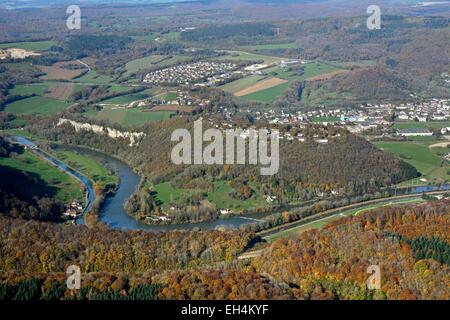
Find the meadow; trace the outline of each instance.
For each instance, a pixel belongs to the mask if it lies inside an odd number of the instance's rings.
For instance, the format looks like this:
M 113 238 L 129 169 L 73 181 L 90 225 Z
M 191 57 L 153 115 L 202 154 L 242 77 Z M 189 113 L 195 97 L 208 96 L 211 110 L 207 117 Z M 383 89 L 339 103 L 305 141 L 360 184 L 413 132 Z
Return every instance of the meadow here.
M 149 89 L 136 93 L 123 95 L 116 97 L 104 100 L 102 100 L 101 104 L 109 104 L 116 105 L 125 104 L 127 105 L 134 101 L 143 100 L 148 98 L 152 96 L 152 94 L 153 90 Z
M 242 99 L 266 103 L 274 102 L 278 97 L 282 96 L 284 92 L 289 86 L 292 81 L 307 80 L 317 80 L 316 77 L 323 77 L 332 75 L 339 72 L 345 72 L 343 70 L 331 65 L 324 63 L 315 62 L 313 63 L 309 63 L 302 66 L 303 72 L 302 74 L 293 71 L 288 67 L 282 67 L 276 66 L 263 70 L 263 75 L 254 75 L 236 80 L 221 87 L 223 90 L 234 93 L 241 92 L 258 85 L 259 81 L 270 81 L 270 79 L 280 79 L 288 81 L 282 84 L 276 85 L 270 88 L 264 89 L 248 94 L 240 96 Z
M 69 105 L 69 103 L 62 101 L 40 96 L 36 96 L 28 98 L 19 100 L 6 105 L 4 111 L 17 115 L 33 114 L 42 115 L 51 115 L 56 114 L 65 110 Z
M 245 77 L 226 84 L 219 87 L 221 89 L 227 92 L 234 93 L 242 90 L 253 85 L 266 78 L 267 78 L 267 76 L 259 75 L 254 75 L 246 77 Z
M 422 143 L 419 141 L 409 141 L 407 142 L 376 142 L 375 145 L 385 151 L 392 153 L 413 166 L 422 174 L 424 178 L 430 181 L 443 182 L 450 180 L 449 169 L 450 171 L 450 165 L 438 155 L 437 151 L 442 151 L 443 148 L 438 149 L 432 148 L 426 143 Z
M 160 62 L 167 58 L 167 56 L 159 55 L 152 55 L 150 56 L 130 61 L 125 66 L 126 72 L 123 76 L 127 76 L 137 72 L 141 70 L 149 69 L 152 65 L 156 65 Z
M 80 77 L 72 79 L 75 82 L 89 84 L 97 85 L 108 84 L 114 80 L 112 77 L 106 75 L 102 75 L 98 73 L 94 70 L 90 70 L 90 71 Z
M 214 191 L 210 192 L 205 191 L 208 200 L 215 205 L 217 209 L 226 209 L 224 208 L 232 209 L 235 213 L 244 210 L 259 207 L 263 207 L 267 204 L 259 192 L 257 186 L 250 183 L 251 187 L 255 191 L 255 195 L 251 198 L 241 201 L 230 196 L 231 188 L 226 181 L 214 181 Z M 181 195 L 195 192 L 201 190 L 195 190 L 174 188 L 169 182 L 166 182 L 155 185 L 154 189 L 156 193 L 156 198 L 166 207 L 171 201 L 175 201 L 181 197 Z
M 286 91 L 289 86 L 289 83 L 284 83 L 268 89 L 263 90 L 247 95 L 240 97 L 246 100 L 268 103 L 275 101 L 278 97 L 282 96 L 285 90 Z
M 77 199 L 81 201 L 84 199 L 83 191 L 82 187 L 77 180 L 59 170 L 55 167 L 51 165 L 46 161 L 31 153 L 32 152 L 25 151 L 24 153 L 20 154 L 13 158 L 11 157 L 8 158 L 0 157 L 0 165 L 10 167 L 22 171 L 37 175 L 42 180 L 46 182 L 48 187 L 57 189 L 55 198 L 66 203 L 74 199 Z M 35 192 L 35 194 L 39 194 L 41 192 Z
M 0 48 L 18 48 L 32 51 L 41 52 L 47 51 L 53 46 L 57 45 L 58 44 L 54 41 L 38 41 L 34 42 L 20 42 L 6 43 L 0 44 Z
M 108 173 L 107 169 L 100 163 L 93 158 L 88 156 L 82 155 L 74 151 L 64 150 L 57 150 L 53 155 L 58 159 L 81 173 L 86 176 L 94 182 L 100 184 L 104 188 L 108 186 L 117 186 L 119 182 L 118 177 L 112 174 Z
M 399 129 L 404 129 L 425 128 L 439 128 L 450 127 L 450 121 L 429 121 L 425 122 L 409 121 L 398 121 L 394 123 L 394 128 Z

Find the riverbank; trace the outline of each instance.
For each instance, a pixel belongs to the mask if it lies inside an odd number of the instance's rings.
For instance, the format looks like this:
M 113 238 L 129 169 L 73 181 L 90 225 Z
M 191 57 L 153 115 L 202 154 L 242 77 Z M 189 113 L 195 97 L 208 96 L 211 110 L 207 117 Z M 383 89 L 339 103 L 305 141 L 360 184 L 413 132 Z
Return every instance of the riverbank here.
M 408 203 L 420 202 L 421 200 L 422 193 L 419 194 L 407 195 L 372 200 L 360 203 L 353 204 L 346 206 L 325 211 L 300 220 L 274 227 L 257 233 L 258 236 L 269 242 L 271 242 L 282 237 L 290 232 L 294 232 L 296 229 L 301 232 L 300 228 L 307 226 L 313 228 L 320 227 L 338 218 L 361 213 L 364 209 L 369 210 L 375 209 L 383 206 Z M 443 194 L 445 190 L 439 191 L 425 191 L 424 194 L 431 195 L 436 195 Z

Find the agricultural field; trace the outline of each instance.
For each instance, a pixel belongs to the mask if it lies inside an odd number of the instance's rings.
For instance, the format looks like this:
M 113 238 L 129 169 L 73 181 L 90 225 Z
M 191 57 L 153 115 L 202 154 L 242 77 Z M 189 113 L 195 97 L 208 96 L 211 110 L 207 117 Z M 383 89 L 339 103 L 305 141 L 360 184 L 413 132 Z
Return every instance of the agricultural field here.
M 57 159 L 58 159 L 81 173 L 86 176 L 94 182 L 100 184 L 104 188 L 108 186 L 117 186 L 119 182 L 117 176 L 110 174 L 104 166 L 96 160 L 91 157 L 80 154 L 74 151 L 64 150 L 59 150 L 53 154 Z
M 39 65 L 37 66 L 45 75 L 40 78 L 43 80 L 62 80 L 69 81 L 80 76 L 80 75 L 87 70 L 85 66 L 77 61 L 67 61 L 63 62 L 58 62 L 50 66 L 43 66 Z M 69 69 L 69 65 L 75 65 L 81 69 Z
M 450 121 L 429 121 L 425 122 L 409 121 L 398 121 L 394 124 L 394 128 L 399 129 L 403 129 L 424 128 L 439 128 L 450 127 Z
M 247 100 L 269 103 L 274 101 L 279 97 L 286 91 L 289 86 L 288 82 L 281 84 L 274 87 L 257 92 L 247 95 L 240 97 Z
M 277 68 L 267 69 L 266 72 L 271 72 L 272 75 L 283 79 L 290 80 L 310 80 L 312 81 L 317 80 L 317 76 L 322 76 L 334 74 L 339 71 L 345 71 L 328 64 L 317 62 L 305 64 L 301 67 L 304 71 L 302 75 L 299 75 L 294 72 L 290 71 L 289 68 Z
M 21 49 L 33 51 L 40 52 L 48 51 L 51 47 L 56 45 L 58 44 L 54 41 L 38 41 L 34 42 L 20 42 L 6 43 L 0 44 L 0 48 L 19 48 Z
M 237 212 L 247 209 L 265 206 L 267 204 L 259 192 L 257 187 L 251 184 L 250 184 L 255 191 L 256 194 L 251 198 L 243 201 L 236 199 L 230 196 L 231 189 L 227 181 L 214 181 L 215 190 L 211 192 L 207 192 L 207 199 L 216 206 L 217 209 L 223 209 L 227 208 Z M 156 193 L 156 197 L 163 205 L 168 205 L 171 201 L 175 201 L 180 198 L 180 195 L 200 190 L 181 189 L 175 188 L 168 182 L 154 185 L 154 189 Z
M 12 89 L 8 89 L 9 95 L 29 95 L 33 94 L 43 96 L 46 92 L 50 84 L 46 83 L 35 83 L 33 84 L 23 84 L 15 85 Z
M 74 91 L 81 90 L 85 85 L 81 84 L 77 84 L 68 82 L 39 82 L 41 83 L 36 83 L 15 85 L 13 88 L 8 90 L 9 96 L 20 95 L 24 96 L 29 95 L 34 95 L 62 101 L 67 101 Z
M 118 123 L 125 126 L 139 126 L 144 124 L 148 122 L 168 119 L 175 112 L 167 111 L 144 112 L 139 109 L 133 108 L 115 107 L 111 107 L 105 106 L 101 111 L 95 112 L 90 111 L 84 114 L 87 116 L 99 120 L 108 120 L 114 123 Z
M 164 60 L 168 58 L 168 56 L 158 55 L 152 55 L 150 56 L 130 61 L 125 66 L 126 72 L 123 76 L 127 76 L 137 72 L 141 70 L 144 70 L 149 68 L 152 66 L 156 65 Z
M 256 93 L 275 87 L 279 86 L 288 82 L 288 80 L 277 78 L 276 77 L 260 81 L 253 85 L 239 91 L 235 92 L 235 96 L 239 97 L 244 96 L 250 95 L 254 93 Z
M 227 92 L 234 93 L 245 89 L 257 83 L 262 80 L 267 78 L 267 76 L 259 75 L 254 75 L 246 77 L 245 77 L 221 86 L 219 88 Z
M 316 123 L 331 122 L 335 122 L 340 121 L 340 118 L 338 117 L 333 117 L 329 116 L 331 117 L 318 117 L 310 118 L 309 120 L 312 122 Z
M 269 103 L 274 101 L 282 95 L 292 81 L 303 80 L 315 81 L 320 80 L 327 79 L 338 74 L 349 72 L 348 70 L 339 69 L 331 65 L 317 62 L 318 63 L 309 63 L 302 66 L 303 73 L 294 72 L 288 67 L 280 67 L 276 66 L 263 70 L 263 75 L 255 75 L 234 81 L 221 87 L 223 90 L 234 93 L 235 95 L 247 100 Z
M 149 89 L 136 93 L 128 94 L 108 99 L 104 100 L 101 102 L 102 104 L 121 105 L 127 105 L 135 101 L 146 99 L 152 96 L 152 94 L 153 90 Z
M 440 151 L 448 150 L 448 148 L 441 148 L 437 149 L 430 147 L 430 145 L 425 142 L 415 141 L 407 142 L 376 142 L 375 145 L 385 151 L 393 154 L 412 165 L 430 182 L 444 182 L 450 180 L 450 166 L 448 162 L 441 157 L 438 153 Z
M 13 158 L 8 158 L 0 157 L 0 165 L 3 166 L 9 167 L 36 175 L 41 179 L 47 183 L 47 188 L 56 188 L 56 199 L 67 203 L 68 202 L 74 199 L 83 200 L 84 198 L 82 186 L 73 178 L 57 169 L 46 161 L 31 153 L 32 152 L 25 151 L 24 153 L 20 154 Z M 32 193 L 36 194 L 41 194 L 40 190 Z
M 46 91 L 45 96 L 46 97 L 58 100 L 67 101 L 72 94 L 76 86 L 72 83 L 53 83 L 55 84 L 50 84 Z
M 45 97 L 39 96 L 35 96 L 29 98 L 16 101 L 9 104 L 5 107 L 4 111 L 11 113 L 15 115 L 35 114 L 42 115 L 49 115 L 56 114 L 65 110 L 70 104 L 64 101 L 57 100 Z
M 98 74 L 95 70 L 90 70 L 89 72 L 78 78 L 73 79 L 74 82 L 87 84 L 98 85 L 108 84 L 114 80 L 112 77 L 105 75 Z

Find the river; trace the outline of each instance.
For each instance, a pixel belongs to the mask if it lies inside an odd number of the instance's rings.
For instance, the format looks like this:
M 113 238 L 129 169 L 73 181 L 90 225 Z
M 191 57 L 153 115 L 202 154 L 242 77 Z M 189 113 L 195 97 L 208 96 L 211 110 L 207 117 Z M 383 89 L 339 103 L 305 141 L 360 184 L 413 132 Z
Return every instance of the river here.
M 256 222 L 271 213 L 263 213 L 251 214 L 244 216 L 237 216 L 225 217 L 209 222 L 193 224 L 165 225 L 148 225 L 141 222 L 128 215 L 124 209 L 124 205 L 127 199 L 133 194 L 140 182 L 140 177 L 127 165 L 123 162 L 115 158 L 100 152 L 94 151 L 89 149 L 70 147 L 78 152 L 97 158 L 101 158 L 107 162 L 115 169 L 120 180 L 119 187 L 115 193 L 107 197 L 101 210 L 99 220 L 106 223 L 115 229 L 128 230 L 166 231 L 173 230 L 191 230 L 197 228 L 205 230 L 215 229 L 220 227 L 231 228 L 237 228 L 243 225 Z M 85 185 L 88 191 L 88 209 L 92 203 L 93 199 L 93 189 L 89 179 L 81 175 L 50 155 L 37 148 L 33 142 L 23 137 L 15 137 L 16 142 L 32 149 L 63 170 L 75 177 Z M 416 194 L 428 191 L 441 190 L 450 190 L 450 185 L 444 185 L 442 186 L 425 186 L 397 189 L 395 194 Z M 82 223 L 84 219 L 81 219 L 77 222 Z M 393 195 L 395 191 L 390 191 Z
M 191 224 L 165 225 L 148 225 L 137 220 L 127 214 L 124 208 L 125 201 L 133 194 L 140 182 L 140 177 L 126 164 L 116 158 L 110 156 L 103 153 L 87 149 L 70 147 L 72 149 L 80 153 L 96 158 L 100 158 L 109 163 L 111 167 L 115 169 L 120 181 L 119 187 L 115 193 L 107 197 L 101 209 L 99 218 L 101 222 L 104 222 L 116 229 L 127 230 L 167 231 L 172 230 L 191 230 L 196 228 L 212 230 L 220 227 L 231 228 L 236 228 L 242 225 L 256 222 L 269 213 L 262 213 L 247 215 L 244 217 L 238 216 L 222 218 L 210 222 Z

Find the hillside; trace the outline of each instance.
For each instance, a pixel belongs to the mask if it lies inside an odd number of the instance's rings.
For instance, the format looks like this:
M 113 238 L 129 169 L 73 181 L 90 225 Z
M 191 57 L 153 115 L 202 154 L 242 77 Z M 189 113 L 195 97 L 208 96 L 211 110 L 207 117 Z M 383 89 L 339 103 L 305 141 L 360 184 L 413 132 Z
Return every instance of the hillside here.
M 322 230 L 305 232 L 296 240 L 280 240 L 272 244 L 265 254 L 251 263 L 257 272 L 269 274 L 279 281 L 289 283 L 296 298 L 303 299 L 449 299 L 448 283 L 449 283 L 450 250 L 448 230 L 450 226 L 449 200 L 442 202 L 411 206 L 378 209 L 356 217 L 340 219 Z M 378 265 L 381 269 L 381 290 L 370 291 L 366 289 L 367 268 L 372 265 Z

